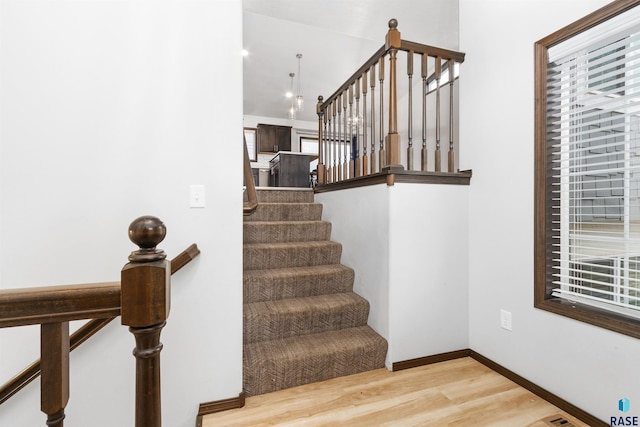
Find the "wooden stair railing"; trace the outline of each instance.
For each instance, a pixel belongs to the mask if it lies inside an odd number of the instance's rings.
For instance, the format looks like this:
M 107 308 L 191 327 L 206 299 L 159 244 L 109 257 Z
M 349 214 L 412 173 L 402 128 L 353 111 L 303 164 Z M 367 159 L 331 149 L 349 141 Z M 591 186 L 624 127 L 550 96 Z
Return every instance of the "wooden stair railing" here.
M 41 371 L 41 361 L 39 358 L 18 374 L 4 384 L 0 389 L 0 405 L 6 401 L 38 377 Z M 117 317 L 109 317 L 90 320 L 74 332 L 70 337 L 70 351 L 72 351 L 90 338 L 116 318 Z M 178 271 L 200 254 L 197 244 L 193 244 L 171 260 L 171 273 L 172 275 Z
M 246 189 L 247 198 L 248 200 L 244 202 L 243 207 L 243 214 L 248 215 L 252 214 L 258 206 L 257 194 L 253 177 L 251 170 L 250 162 L 246 140 L 243 134 L 244 146 L 244 160 L 243 164 L 244 168 L 244 178 Z
M 407 115 L 407 171 L 414 171 L 413 140 L 413 69 L 414 57 L 420 61 L 422 82 L 421 118 L 422 130 L 422 147 L 420 172 L 431 172 L 437 174 L 441 172 L 441 87 L 448 86 L 449 101 L 448 116 L 448 174 L 454 174 L 455 161 L 454 140 L 454 99 L 455 65 L 464 62 L 464 53 L 417 43 L 401 39 L 397 21 L 391 18 L 384 45 L 327 99 L 319 95 L 316 110 L 318 116 L 319 156 L 317 173 L 320 186 L 387 171 L 403 171 L 405 167 L 401 163 L 401 140 L 398 131 L 398 87 L 396 74 L 398 50 L 406 52 L 407 61 L 406 66 L 408 84 L 407 95 L 408 100 Z M 427 96 L 435 92 L 435 115 L 433 126 L 435 135 L 434 166 L 432 170 L 428 169 L 427 129 Z M 388 78 L 388 105 L 385 111 L 384 92 L 386 78 Z M 376 87 L 378 88 L 379 107 L 376 113 Z M 388 72 L 385 73 L 385 60 L 388 56 Z M 385 118 L 388 125 L 386 136 L 384 130 Z M 436 86 L 432 91 L 428 88 L 434 81 Z
M 47 426 L 63 427 L 64 411 L 69 398 L 69 351 L 120 314 L 123 324 L 128 326 L 136 341 L 134 352 L 136 359 L 136 427 L 161 427 L 159 354 L 162 348 L 159 338 L 169 313 L 170 289 L 170 273 L 178 271 L 199 253 L 197 246 L 192 245 L 174 259 L 175 264 L 172 268 L 163 251 L 155 248 L 164 238 L 167 229 L 158 218 L 146 216 L 134 220 L 129 228 L 129 237 L 140 248 L 129 255 L 129 262 L 122 270 L 120 283 L 115 282 L 80 285 L 70 285 L 0 291 L 0 328 L 41 324 L 41 361 L 35 363 L 3 387 L 3 402 L 37 376 L 38 366 L 41 372 L 41 410 L 47 415 Z M 69 336 L 69 320 L 92 319 L 75 334 L 73 344 Z

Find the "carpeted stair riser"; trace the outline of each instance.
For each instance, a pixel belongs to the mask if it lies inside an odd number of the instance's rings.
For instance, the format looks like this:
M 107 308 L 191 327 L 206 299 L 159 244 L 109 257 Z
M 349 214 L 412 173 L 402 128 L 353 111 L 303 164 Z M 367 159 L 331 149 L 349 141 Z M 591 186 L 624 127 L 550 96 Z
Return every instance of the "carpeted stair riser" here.
M 384 362 L 387 349 L 387 342 L 367 325 L 355 328 L 345 329 L 279 340 L 265 341 L 244 345 L 244 387 L 247 397 L 305 384 L 380 368 L 384 367 Z
M 263 203 L 258 205 L 256 211 L 251 215 L 243 217 L 245 222 L 264 221 L 316 221 L 321 220 L 322 212 L 322 205 L 314 203 Z
M 244 243 L 267 243 L 303 241 L 316 241 L 329 240 L 331 233 L 331 223 L 324 221 L 257 221 L 244 223 L 243 240 Z
M 313 190 L 258 189 L 259 206 L 254 214 L 244 217 L 244 273 L 243 277 L 244 303 L 243 384 L 246 394 L 250 396 L 383 367 L 387 349 L 387 341 L 366 325 L 369 312 L 369 302 L 353 293 L 354 271 L 340 264 L 342 247 L 339 243 L 330 241 L 331 224 L 322 220 L 322 205 L 313 203 Z
M 243 340 L 244 344 L 268 340 L 280 339 L 341 329 L 357 327 L 366 325 L 369 312 L 369 303 L 363 298 L 352 292 L 347 293 L 323 295 L 309 297 L 251 303 L 244 305 Z
M 314 191 L 311 189 L 299 189 L 295 191 L 272 188 L 268 189 L 264 188 L 257 191 L 257 198 L 259 203 L 314 203 Z
M 243 273 L 243 293 L 244 303 L 311 296 L 335 293 L 342 293 L 352 291 L 354 280 L 354 270 L 341 264 L 275 269 L 248 270 Z
M 336 264 L 340 262 L 342 247 L 338 242 L 323 241 L 321 242 L 294 242 L 276 243 L 272 244 L 268 243 L 252 243 L 243 245 L 243 266 L 244 270 L 249 270 L 294 267 L 332 264 Z

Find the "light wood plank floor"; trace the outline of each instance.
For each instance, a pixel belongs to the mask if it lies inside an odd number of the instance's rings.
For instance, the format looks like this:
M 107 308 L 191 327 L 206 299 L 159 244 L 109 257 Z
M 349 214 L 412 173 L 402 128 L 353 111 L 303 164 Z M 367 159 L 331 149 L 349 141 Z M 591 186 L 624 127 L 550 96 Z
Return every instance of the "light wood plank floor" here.
M 589 427 L 583 423 L 471 358 L 464 358 L 391 373 L 382 369 L 247 398 L 245 407 L 208 415 L 203 418 L 203 427 L 234 426 L 368 426 L 461 426 L 544 427 L 551 425 L 539 420 L 555 415 L 561 415 L 578 427 Z

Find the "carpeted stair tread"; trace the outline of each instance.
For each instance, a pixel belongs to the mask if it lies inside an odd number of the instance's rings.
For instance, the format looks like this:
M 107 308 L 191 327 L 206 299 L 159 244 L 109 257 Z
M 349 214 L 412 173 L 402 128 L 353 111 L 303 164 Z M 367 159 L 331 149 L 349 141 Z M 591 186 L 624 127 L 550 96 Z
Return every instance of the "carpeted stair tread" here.
M 243 266 L 244 270 L 294 267 L 318 265 L 335 264 L 340 262 L 342 247 L 340 243 L 329 241 L 313 241 L 309 242 L 292 242 L 270 243 L 248 243 L 243 245 Z
M 334 293 L 344 293 L 352 290 L 355 276 L 354 270 L 341 264 L 311 266 L 277 269 L 244 270 L 243 283 L 243 293 L 244 303 L 310 296 Z
M 317 220 L 321 220 L 322 214 L 322 204 L 314 203 L 259 203 L 254 213 L 248 216 L 244 216 L 244 222 L 265 221 L 294 221 Z
M 244 345 L 244 382 L 243 386 L 248 396 L 256 395 L 305 384 L 380 368 L 384 366 L 387 344 L 385 340 L 367 325 L 354 328 L 344 329 L 277 340 L 265 341 Z
M 313 203 L 313 190 L 279 189 L 258 189 L 259 206 L 252 215 L 244 217 L 243 274 L 244 313 L 243 320 L 243 386 L 248 396 L 261 394 L 309 383 L 384 367 L 388 342 L 365 324 L 369 314 L 369 303 L 353 292 L 354 271 L 340 263 L 342 247 L 338 242 L 331 241 L 331 223 L 322 220 L 322 205 Z
M 310 188 L 307 189 L 303 188 L 294 189 L 288 188 L 257 188 L 256 191 L 258 202 L 267 203 L 313 203 L 314 199 L 314 191 Z
M 331 223 L 326 221 L 255 221 L 244 223 L 243 232 L 243 243 L 270 243 L 281 242 L 304 241 L 314 241 L 329 240 L 331 233 Z
M 353 292 L 348 292 L 308 297 L 259 302 L 244 304 L 243 340 L 244 344 L 268 340 L 272 340 L 317 333 L 332 330 L 350 328 L 366 325 L 369 313 L 369 302 Z

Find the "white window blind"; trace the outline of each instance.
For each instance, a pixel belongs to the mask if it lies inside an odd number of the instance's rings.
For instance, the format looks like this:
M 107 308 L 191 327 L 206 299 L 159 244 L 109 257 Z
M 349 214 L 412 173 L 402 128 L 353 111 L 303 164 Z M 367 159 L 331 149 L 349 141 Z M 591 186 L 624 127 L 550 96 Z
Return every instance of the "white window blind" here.
M 584 33 L 555 46 L 549 52 L 547 84 L 547 138 L 550 155 L 547 160 L 547 169 L 552 178 L 547 190 L 547 198 L 553 216 L 551 245 L 548 249 L 554 284 L 553 296 L 594 306 L 640 318 L 640 16 L 634 7 L 629 13 L 599 27 L 598 32 Z

